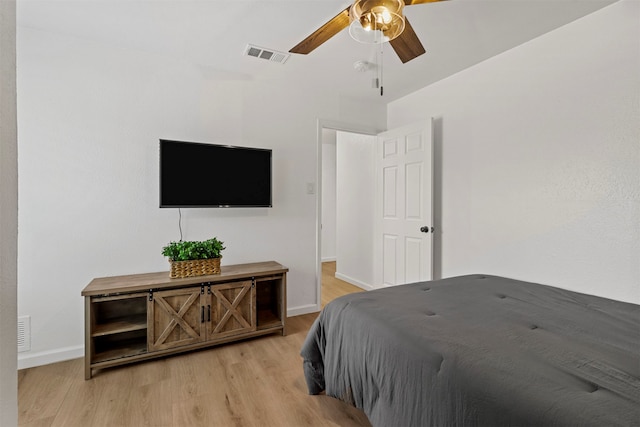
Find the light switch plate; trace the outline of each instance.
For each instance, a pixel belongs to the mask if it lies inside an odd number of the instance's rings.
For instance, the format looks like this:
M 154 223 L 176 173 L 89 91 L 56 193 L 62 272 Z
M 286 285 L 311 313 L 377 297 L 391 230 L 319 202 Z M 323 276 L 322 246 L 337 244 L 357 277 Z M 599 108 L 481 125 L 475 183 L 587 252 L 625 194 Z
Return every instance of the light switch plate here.
M 311 182 L 307 182 L 309 183 L 306 183 L 306 190 L 307 194 L 311 195 L 315 194 L 315 183 Z

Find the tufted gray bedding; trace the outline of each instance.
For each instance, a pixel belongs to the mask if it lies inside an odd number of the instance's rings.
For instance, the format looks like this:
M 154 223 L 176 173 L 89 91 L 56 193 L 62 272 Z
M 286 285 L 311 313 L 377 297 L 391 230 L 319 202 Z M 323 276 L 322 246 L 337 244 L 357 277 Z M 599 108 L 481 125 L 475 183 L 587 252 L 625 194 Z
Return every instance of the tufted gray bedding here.
M 373 426 L 640 426 L 640 306 L 496 276 L 471 275 L 424 282 L 347 295 L 328 303 L 314 323 L 301 350 L 309 394 L 325 393 L 363 409 Z

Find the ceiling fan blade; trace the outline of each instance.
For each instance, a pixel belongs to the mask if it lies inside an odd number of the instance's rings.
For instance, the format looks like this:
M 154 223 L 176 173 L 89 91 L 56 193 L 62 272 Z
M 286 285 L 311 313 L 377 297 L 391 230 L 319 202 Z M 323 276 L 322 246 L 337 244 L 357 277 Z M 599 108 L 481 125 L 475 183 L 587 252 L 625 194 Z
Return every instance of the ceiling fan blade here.
M 337 15 L 322 26 L 289 51 L 291 53 L 308 54 L 342 30 L 350 25 L 349 10 L 351 6 L 348 6 Z
M 403 32 L 396 38 L 389 42 L 396 53 L 402 62 L 405 63 L 425 53 L 425 49 L 424 47 L 418 38 L 407 18 L 405 16 L 405 27 Z
M 430 3 L 435 2 L 444 1 L 446 0 L 405 0 L 405 5 L 408 6 L 417 4 Z

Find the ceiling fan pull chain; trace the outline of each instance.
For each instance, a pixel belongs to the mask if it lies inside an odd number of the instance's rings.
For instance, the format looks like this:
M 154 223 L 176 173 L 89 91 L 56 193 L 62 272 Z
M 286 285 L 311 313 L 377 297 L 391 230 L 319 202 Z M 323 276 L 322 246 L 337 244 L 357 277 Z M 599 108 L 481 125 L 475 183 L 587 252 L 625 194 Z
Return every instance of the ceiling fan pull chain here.
M 378 58 L 378 51 L 375 45 L 370 51 L 369 59 L 372 66 L 370 67 L 371 79 L 371 88 L 375 89 L 379 89 L 379 77 L 378 79 L 379 74 L 378 67 L 379 69 Z
M 381 39 L 380 48 L 380 58 L 379 62 L 380 64 L 378 68 L 379 68 L 379 72 L 380 92 L 380 96 L 383 96 L 383 54 L 384 44 Z

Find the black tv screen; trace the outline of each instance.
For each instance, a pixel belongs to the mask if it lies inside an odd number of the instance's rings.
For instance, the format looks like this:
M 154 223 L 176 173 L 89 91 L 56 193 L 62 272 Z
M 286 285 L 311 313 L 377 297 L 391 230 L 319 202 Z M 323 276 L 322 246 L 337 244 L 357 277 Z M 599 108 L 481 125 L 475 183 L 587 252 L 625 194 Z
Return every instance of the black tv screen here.
M 175 207 L 272 207 L 271 180 L 272 166 L 272 149 L 251 148 L 160 139 L 160 208 Z

